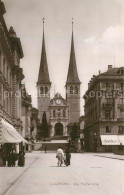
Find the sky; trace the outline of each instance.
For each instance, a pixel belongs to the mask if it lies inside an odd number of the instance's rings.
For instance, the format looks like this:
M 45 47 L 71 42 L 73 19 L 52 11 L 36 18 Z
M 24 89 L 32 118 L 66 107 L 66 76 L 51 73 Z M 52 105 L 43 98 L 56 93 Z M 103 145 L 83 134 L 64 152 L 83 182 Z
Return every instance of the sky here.
M 102 73 L 107 70 L 108 65 L 112 65 L 116 67 L 120 67 L 124 66 L 124 0 L 20 0 L 3 0 L 6 8 L 6 13 L 4 16 L 8 29 L 13 26 L 17 35 L 21 40 L 24 56 L 21 60 L 20 66 L 22 66 L 25 77 L 23 81 L 29 94 L 32 95 L 32 102 L 33 106 L 37 107 L 37 91 L 36 84 L 38 77 L 40 63 L 43 29 L 42 18 L 45 17 L 45 40 L 47 57 L 50 79 L 52 83 L 51 98 L 54 96 L 54 88 L 56 93 L 59 92 L 65 99 L 65 85 L 67 77 L 69 62 L 71 44 L 72 24 L 72 16 L 74 19 L 74 40 L 76 59 L 78 72 L 81 83 L 81 114 L 84 114 L 84 102 L 82 98 L 88 87 L 88 83 L 93 75 L 98 75 L 99 69 Z

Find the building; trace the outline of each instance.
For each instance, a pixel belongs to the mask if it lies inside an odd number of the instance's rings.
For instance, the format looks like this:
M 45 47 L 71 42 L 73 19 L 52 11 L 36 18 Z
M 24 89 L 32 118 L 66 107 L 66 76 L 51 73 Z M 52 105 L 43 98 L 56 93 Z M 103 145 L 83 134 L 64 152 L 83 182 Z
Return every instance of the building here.
M 28 140 L 32 139 L 31 138 L 31 110 L 32 106 L 31 101 L 32 103 L 31 97 L 27 92 L 24 84 L 23 83 L 21 91 L 22 93 L 21 92 L 22 96 L 22 109 L 21 107 L 22 113 L 21 119 L 22 121 L 23 131 L 22 136 Z
M 35 141 L 36 141 L 39 129 L 39 124 L 40 122 L 38 118 L 38 109 L 37 109 L 34 107 L 32 107 L 31 110 L 31 136 L 34 142 Z
M 4 119 L 10 124 L 14 126 L 19 133 L 22 134 L 21 107 L 21 82 L 24 77 L 22 68 L 20 66 L 20 61 L 23 57 L 23 52 L 20 40 L 16 35 L 15 31 L 14 30 L 12 26 L 8 31 L 3 15 L 7 12 L 6 11 L 4 5 L 4 3 L 0 1 L 0 135 L 1 133 L 1 129 L 2 127 L 1 120 Z
M 51 100 L 51 94 L 50 90 L 51 88 L 51 84 L 52 84 L 50 80 L 48 68 L 46 50 L 45 45 L 44 28 L 43 31 L 43 35 L 42 50 L 41 57 L 40 66 L 37 84 L 38 104 L 39 118 L 41 122 L 44 111 L 46 112 L 47 120 L 51 127 L 50 134 L 51 137 L 60 136 L 67 136 L 68 134 L 68 129 L 73 123 L 78 122 L 79 122 L 80 112 L 80 83 L 81 85 L 78 75 L 75 53 L 74 45 L 73 30 L 72 33 L 71 48 L 69 65 L 67 78 L 65 87 L 66 91 L 66 99 L 64 99 L 58 92 Z M 44 22 L 43 20 L 43 24 L 44 26 Z
M 102 145 L 101 139 L 102 135 L 115 135 L 124 134 L 124 67 L 117 68 L 113 68 L 112 65 L 108 65 L 108 70 L 105 72 L 96 76 L 94 74 L 90 81 L 88 85 L 88 89 L 83 97 L 85 101 L 85 107 L 84 105 L 85 113 L 85 124 L 84 128 L 85 136 L 85 146 L 87 151 L 111 151 L 114 147 L 109 144 L 105 146 Z

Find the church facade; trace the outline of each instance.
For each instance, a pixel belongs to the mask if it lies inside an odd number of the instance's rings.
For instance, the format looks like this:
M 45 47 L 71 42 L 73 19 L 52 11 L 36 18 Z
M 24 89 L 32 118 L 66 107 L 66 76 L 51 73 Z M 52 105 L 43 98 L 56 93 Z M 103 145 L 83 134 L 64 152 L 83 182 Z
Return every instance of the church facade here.
M 66 96 L 65 100 L 58 92 L 51 100 L 51 94 L 50 92 L 51 88 L 51 84 L 52 84 L 50 80 L 48 68 L 46 51 L 45 42 L 44 30 L 43 28 L 43 33 L 42 48 L 40 65 L 38 78 L 37 85 L 37 102 L 38 104 L 39 118 L 41 122 L 44 111 L 46 113 L 47 119 L 48 124 L 49 122 L 50 128 L 50 137 L 65 137 L 69 135 L 70 133 L 70 127 L 72 127 L 74 123 L 78 123 L 79 122 L 80 112 L 80 85 L 81 83 L 78 76 L 78 72 L 77 69 L 75 52 L 74 45 L 73 30 L 72 33 L 71 47 L 69 65 L 67 78 L 65 87 L 66 91 Z

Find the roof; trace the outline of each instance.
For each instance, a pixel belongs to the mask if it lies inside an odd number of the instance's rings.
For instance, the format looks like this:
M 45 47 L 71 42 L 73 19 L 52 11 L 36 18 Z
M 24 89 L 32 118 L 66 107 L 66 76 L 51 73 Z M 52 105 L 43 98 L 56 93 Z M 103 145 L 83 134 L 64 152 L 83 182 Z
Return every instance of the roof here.
M 112 68 L 101 74 L 99 75 L 102 76 L 111 76 L 120 75 L 124 75 L 124 67 L 119 67 L 121 68 Z
M 70 84 L 68 83 L 72 84 L 75 83 L 73 84 L 77 83 L 80 84 L 80 81 L 78 75 L 76 61 L 75 55 L 74 42 L 73 37 L 73 33 L 72 31 L 72 35 L 71 48 L 70 57 L 69 66 L 67 79 L 66 84 Z
M 48 68 L 47 61 L 46 51 L 45 46 L 45 42 L 44 33 L 43 31 L 43 35 L 42 48 L 41 57 L 40 66 L 38 79 L 37 84 L 45 84 L 43 83 L 47 84 L 45 83 L 51 84 L 49 76 Z

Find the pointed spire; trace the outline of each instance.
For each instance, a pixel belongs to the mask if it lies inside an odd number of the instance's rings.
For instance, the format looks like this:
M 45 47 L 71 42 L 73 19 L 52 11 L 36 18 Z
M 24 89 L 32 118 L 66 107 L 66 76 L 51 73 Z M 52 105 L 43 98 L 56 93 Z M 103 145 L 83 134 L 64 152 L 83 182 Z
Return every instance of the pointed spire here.
M 38 82 L 36 83 L 41 84 L 51 84 L 49 76 L 48 66 L 47 63 L 47 59 L 45 45 L 44 30 L 44 22 L 45 18 L 41 19 L 43 20 L 43 33 L 42 48 L 41 58 L 40 65 L 39 74 L 38 78 Z
M 74 45 L 73 30 L 73 17 L 72 19 L 72 33 L 71 48 L 70 57 L 69 66 L 67 79 L 66 84 L 70 84 L 68 83 L 72 84 L 76 84 L 74 83 L 80 84 L 80 81 L 78 75 L 76 62 L 75 53 Z

